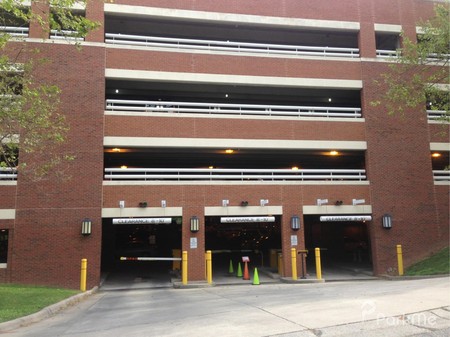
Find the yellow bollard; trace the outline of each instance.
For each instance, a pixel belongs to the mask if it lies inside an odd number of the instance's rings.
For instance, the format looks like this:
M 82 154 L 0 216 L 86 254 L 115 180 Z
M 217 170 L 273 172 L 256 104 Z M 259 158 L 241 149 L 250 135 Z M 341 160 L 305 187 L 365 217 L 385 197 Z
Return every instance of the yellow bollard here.
M 315 248 L 315 252 L 316 268 L 316 275 L 317 279 L 321 280 L 322 279 L 321 266 L 320 249 L 321 248 Z
M 81 269 L 80 286 L 80 290 L 84 292 L 86 291 L 87 270 L 87 259 L 82 259 L 81 262 Z
M 187 285 L 188 281 L 188 255 L 187 251 L 183 251 L 182 254 L 182 283 L 183 285 Z
M 283 276 L 283 267 L 282 263 L 283 265 L 282 254 L 280 253 L 278 253 L 278 274 L 281 276 Z
M 297 280 L 298 279 L 297 272 L 297 252 L 295 248 L 291 248 L 291 255 L 292 273 L 292 278 L 293 280 Z
M 402 248 L 402 246 L 401 245 L 397 245 L 396 248 L 397 248 L 397 252 L 398 268 L 398 272 L 399 276 L 402 276 L 404 274 L 403 265 Z
M 206 253 L 206 272 L 207 278 L 206 276 L 207 282 L 208 284 L 212 284 L 212 254 L 211 250 L 208 250 Z

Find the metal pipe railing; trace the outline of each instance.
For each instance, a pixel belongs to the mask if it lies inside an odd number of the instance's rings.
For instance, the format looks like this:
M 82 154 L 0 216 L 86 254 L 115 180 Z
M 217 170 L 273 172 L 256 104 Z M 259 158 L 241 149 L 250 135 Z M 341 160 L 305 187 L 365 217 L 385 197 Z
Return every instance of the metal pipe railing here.
M 165 47 L 183 49 L 200 49 L 222 51 L 247 52 L 254 53 L 277 54 L 281 54 L 321 56 L 344 57 L 359 58 L 359 48 L 346 48 L 322 46 L 321 47 L 311 46 L 286 45 L 242 42 L 213 40 L 191 39 L 133 35 L 125 34 L 105 33 L 105 43 L 111 44 L 122 45 L 142 46 L 149 47 Z
M 29 33 L 29 28 L 27 27 L 22 27 L 4 26 L 0 26 L 0 31 L 1 31 L 8 34 L 12 36 L 23 37 L 28 37 Z
M 361 108 L 335 107 L 302 106 L 274 105 L 246 104 L 205 103 L 191 102 L 157 101 L 148 101 L 128 100 L 106 99 L 106 111 L 127 111 L 157 113 L 179 113 L 212 114 L 251 115 L 280 116 L 307 117 L 334 117 L 357 118 L 362 117 Z
M 17 169 L 13 168 L 6 168 L 0 167 L 0 180 L 17 180 Z
M 221 169 L 217 168 L 209 169 L 173 168 L 129 168 L 125 169 L 119 168 L 105 168 L 104 180 L 142 180 L 146 181 L 157 180 L 174 180 L 178 181 L 187 180 L 207 180 L 211 181 L 216 180 L 259 181 L 266 181 L 289 180 L 293 181 L 316 180 L 327 180 L 331 181 L 352 180 L 362 181 L 366 179 L 366 171 L 362 169 L 304 169 L 300 170 L 284 169 Z

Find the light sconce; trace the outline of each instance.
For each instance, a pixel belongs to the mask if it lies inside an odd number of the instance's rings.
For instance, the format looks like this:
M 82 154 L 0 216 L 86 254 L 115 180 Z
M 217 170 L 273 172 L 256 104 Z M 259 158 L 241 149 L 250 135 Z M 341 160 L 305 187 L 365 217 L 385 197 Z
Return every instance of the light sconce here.
M 200 222 L 198 217 L 196 216 L 192 216 L 190 220 L 190 230 L 193 234 L 194 233 L 198 232 L 200 228 L 199 229 Z
M 119 208 L 125 208 L 125 201 L 121 200 L 123 201 L 119 201 Z
M 386 229 L 391 229 L 392 227 L 392 216 L 389 214 L 384 214 L 382 217 L 382 227 Z
M 85 218 L 82 222 L 81 234 L 84 236 L 87 236 L 91 234 L 92 228 L 92 222 L 89 218 Z
M 229 200 L 225 199 L 223 200 L 222 201 L 222 207 L 227 207 L 229 204 Z
M 262 207 L 266 206 L 269 202 L 269 200 L 267 199 L 260 199 L 260 206 Z
M 167 204 L 166 200 L 161 200 L 161 207 L 164 208 L 168 205 Z
M 300 229 L 300 220 L 299 216 L 295 215 L 291 217 L 291 229 L 296 231 Z
M 317 205 L 320 206 L 321 206 L 328 203 L 328 199 L 317 199 Z
M 364 204 L 365 203 L 365 199 L 352 199 L 352 204 L 353 206 L 361 204 Z

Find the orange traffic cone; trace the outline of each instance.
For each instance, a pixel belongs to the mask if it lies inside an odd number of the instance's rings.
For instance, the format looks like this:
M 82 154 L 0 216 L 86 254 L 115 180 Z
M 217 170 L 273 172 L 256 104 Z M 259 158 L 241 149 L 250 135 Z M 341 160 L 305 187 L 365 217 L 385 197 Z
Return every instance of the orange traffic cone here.
M 244 264 L 244 272 L 243 279 L 246 280 L 250 280 L 250 278 L 248 268 L 248 264 L 246 261 Z

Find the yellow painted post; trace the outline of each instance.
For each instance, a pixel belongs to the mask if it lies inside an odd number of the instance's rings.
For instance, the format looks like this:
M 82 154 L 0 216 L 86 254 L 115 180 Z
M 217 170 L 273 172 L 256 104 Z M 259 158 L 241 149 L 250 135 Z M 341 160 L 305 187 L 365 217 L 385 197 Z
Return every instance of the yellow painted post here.
M 322 280 L 321 265 L 320 248 L 315 248 L 315 252 L 316 268 L 316 275 L 317 279 Z
M 182 283 L 183 285 L 187 285 L 188 281 L 188 255 L 187 251 L 183 251 L 182 254 Z
M 292 273 L 292 278 L 293 280 L 297 280 L 298 279 L 297 272 L 297 252 L 295 248 L 291 248 L 291 255 Z
M 396 248 L 397 248 L 397 252 L 398 268 L 398 272 L 399 276 L 402 276 L 404 274 L 403 265 L 402 247 L 401 245 L 397 245 Z
M 281 276 L 283 276 L 283 266 L 282 253 L 278 253 L 278 274 Z
M 85 291 L 86 291 L 87 270 L 87 259 L 82 259 L 81 262 L 81 269 L 80 286 L 80 290 L 84 292 Z
M 212 284 L 212 254 L 211 250 L 208 250 L 206 253 L 206 266 L 207 282 L 208 284 Z

